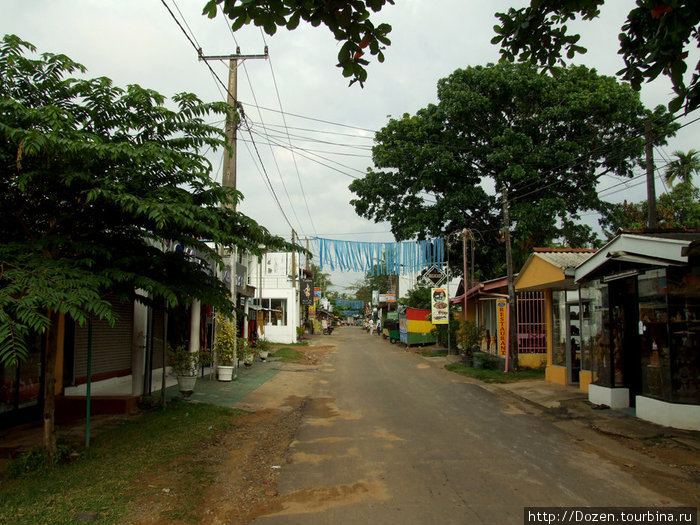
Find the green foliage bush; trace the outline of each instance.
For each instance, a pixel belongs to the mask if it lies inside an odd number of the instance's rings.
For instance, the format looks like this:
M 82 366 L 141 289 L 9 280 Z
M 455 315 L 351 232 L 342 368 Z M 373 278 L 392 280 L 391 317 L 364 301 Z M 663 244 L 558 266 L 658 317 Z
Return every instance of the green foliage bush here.
M 225 366 L 233 366 L 236 355 L 237 330 L 233 322 L 229 319 L 222 315 L 217 315 L 217 330 L 214 348 L 219 364 Z M 242 339 L 238 338 L 239 358 L 241 349 L 240 346 Z
M 476 352 L 473 356 L 473 362 L 474 368 L 479 368 L 489 370 L 500 370 L 500 360 L 498 357 L 482 352 Z
M 71 455 L 73 451 L 71 447 L 65 443 L 58 442 L 57 445 L 56 455 L 52 458 L 48 453 L 47 449 L 43 447 L 34 447 L 11 461 L 8 466 L 7 475 L 12 479 L 35 472 L 42 472 L 46 471 L 55 465 L 66 462 Z

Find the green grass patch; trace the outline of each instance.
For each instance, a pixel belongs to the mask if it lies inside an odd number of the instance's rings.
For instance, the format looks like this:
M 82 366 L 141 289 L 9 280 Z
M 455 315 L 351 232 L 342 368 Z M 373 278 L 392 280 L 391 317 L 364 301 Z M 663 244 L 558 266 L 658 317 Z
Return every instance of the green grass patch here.
M 289 363 L 302 362 L 303 354 L 293 348 L 287 347 L 283 347 L 275 350 L 271 355 L 279 360 L 279 361 Z
M 164 488 L 177 492 L 175 511 L 180 519 L 197 518 L 189 515 L 203 500 L 211 474 L 206 461 L 197 458 L 197 453 L 216 442 L 222 432 L 230 428 L 241 411 L 210 405 L 180 401 L 170 403 L 165 411 L 158 410 L 118 423 L 112 428 L 103 430 L 94 438 L 89 449 L 80 451 L 80 457 L 69 464 L 56 465 L 44 471 L 27 474 L 16 479 L 2 478 L 0 485 L 0 523 L 40 523 L 63 524 L 75 523 L 78 513 L 98 513 L 100 524 L 124 523 L 133 502 L 162 493 Z M 151 485 L 144 476 L 158 471 L 169 482 L 168 486 Z
M 506 373 L 499 370 L 478 369 L 466 366 L 461 363 L 453 363 L 445 366 L 448 370 L 489 383 L 506 383 L 524 380 L 544 379 L 545 369 L 524 369 L 519 371 Z
M 423 356 L 426 357 L 443 357 L 447 354 L 443 353 L 438 353 L 434 352 L 431 350 L 422 350 L 418 353 Z
M 283 348 L 290 347 L 304 347 L 309 345 L 310 344 L 306 341 L 298 341 L 300 342 L 292 343 L 271 343 L 272 346 L 276 348 L 279 347 Z

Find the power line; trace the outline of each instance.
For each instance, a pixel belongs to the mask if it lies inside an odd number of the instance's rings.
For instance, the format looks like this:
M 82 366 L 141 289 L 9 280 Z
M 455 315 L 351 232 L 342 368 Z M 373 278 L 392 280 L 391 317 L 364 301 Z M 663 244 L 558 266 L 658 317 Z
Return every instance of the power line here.
M 294 230 L 273 188 L 266 170 L 256 143 L 249 126 L 245 126 L 251 138 L 253 148 L 254 148 L 264 174 L 267 181 L 270 185 L 270 189 L 274 199 L 278 206 L 285 220 L 291 229 Z M 241 114 L 241 122 L 246 122 L 246 116 L 240 101 L 235 98 L 230 92 L 227 86 L 216 73 L 208 62 L 204 61 L 211 73 L 219 83 L 225 90 L 228 95 L 234 100 L 234 104 Z M 203 56 L 201 50 L 187 33 L 184 28 L 165 1 L 165 0 L 160 1 L 165 7 L 171 16 L 197 53 L 200 58 Z
M 289 136 L 289 130 L 287 127 L 287 123 L 284 111 L 283 110 L 282 103 L 271 58 L 269 61 L 270 70 L 277 98 L 289 144 L 291 148 L 291 139 Z M 292 157 L 297 177 L 304 201 L 308 216 L 314 232 L 316 232 L 316 228 L 312 217 L 302 182 L 298 165 L 296 161 L 296 157 L 292 149 Z M 267 43 L 261 27 L 260 31 L 264 43 L 267 47 Z

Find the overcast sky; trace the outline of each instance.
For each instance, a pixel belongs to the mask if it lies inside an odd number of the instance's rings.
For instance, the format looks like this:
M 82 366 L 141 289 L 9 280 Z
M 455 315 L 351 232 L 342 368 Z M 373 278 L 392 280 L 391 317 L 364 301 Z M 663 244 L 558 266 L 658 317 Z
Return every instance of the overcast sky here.
M 223 16 L 211 20 L 201 15 L 205 0 L 164 0 L 206 55 L 230 54 L 239 46 L 242 54 L 262 54 L 267 43 L 271 60 L 248 60 L 238 72 L 238 96 L 251 122 L 252 136 L 245 130 L 238 135 L 238 188 L 246 197 L 240 209 L 278 235 L 291 236 L 290 223 L 301 236 L 364 241 L 393 241 L 388 224 L 375 224 L 357 216 L 348 201 L 353 197 L 347 187 L 353 178 L 361 177 L 371 164 L 372 133 L 386 124 L 389 116 L 397 117 L 436 102 L 436 83 L 456 69 L 498 61 L 498 48 L 490 44 L 496 12 L 525 4 L 521 1 L 429 0 L 398 0 L 375 17 L 375 23 L 390 22 L 392 45 L 385 50 L 386 60 L 382 65 L 372 58 L 367 84 L 350 86 L 335 66 L 339 46 L 326 29 L 301 25 L 293 33 L 281 28 L 275 36 L 263 35 L 258 27 L 245 27 L 235 33 L 235 41 Z M 39 51 L 61 52 L 86 66 L 90 77 L 107 76 L 118 86 L 137 84 L 170 96 L 181 91 L 193 92 L 206 101 L 225 99 L 223 91 L 160 0 L 2 0 L 1 34 L 14 33 L 36 45 Z M 607 1 L 599 20 L 583 25 L 582 43 L 590 52 L 576 60 L 611 76 L 623 66 L 617 52 L 619 30 L 634 2 L 630 0 Z M 700 149 L 697 139 L 700 122 L 685 126 L 669 146 L 657 152 L 657 166 L 674 150 Z M 647 108 L 666 103 L 672 98 L 670 84 L 665 78 L 643 88 L 642 97 Z M 612 201 L 644 199 L 645 186 L 641 179 L 602 194 Z M 333 275 L 333 283 L 343 286 L 358 280 L 358 274 Z M 228 74 L 226 63 L 212 62 L 214 70 L 225 83 Z M 221 180 L 221 154 L 211 158 L 216 168 L 216 179 Z M 606 177 L 601 182 L 601 191 L 620 182 Z M 266 184 L 269 177 L 284 214 Z M 697 59 L 697 53 L 690 58 L 691 68 Z M 700 114 L 680 121 L 689 123 Z M 657 182 L 657 194 L 665 189 Z

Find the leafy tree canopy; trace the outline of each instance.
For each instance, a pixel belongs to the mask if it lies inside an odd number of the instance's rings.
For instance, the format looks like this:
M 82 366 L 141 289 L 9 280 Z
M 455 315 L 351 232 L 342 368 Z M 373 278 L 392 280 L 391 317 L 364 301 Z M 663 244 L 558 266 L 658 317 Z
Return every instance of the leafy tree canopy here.
M 205 241 L 225 246 L 239 245 L 256 253 L 258 244 L 289 250 L 291 246 L 234 209 L 242 194 L 233 189 L 222 187 L 210 179 L 211 165 L 202 153 L 204 149 L 226 147 L 224 133 L 204 120 L 214 115 L 225 115 L 234 109 L 225 103 L 203 103 L 194 94 L 176 94 L 168 107 L 164 96 L 133 84 L 124 89 L 113 86 L 109 78 L 79 79 L 69 75 L 85 72 L 84 67 L 63 55 L 47 53 L 35 58 L 24 56 L 35 51 L 34 45 L 8 34 L 0 44 L 0 281 L 0 362 L 10 366 L 27 355 L 25 339 L 30 330 L 42 332 L 50 325 L 48 312 L 69 314 L 81 323 L 90 315 L 114 321 L 110 305 L 104 298 L 108 292 L 132 298 L 136 288 L 175 304 L 193 296 L 222 310 L 232 311 L 228 287 L 217 279 L 212 267 L 223 264 L 218 254 Z
M 387 24 L 374 25 L 370 18 L 370 11 L 377 13 L 387 4 L 394 5 L 394 0 L 208 0 L 202 13 L 213 19 L 217 14 L 220 5 L 223 12 L 232 22 L 232 27 L 234 31 L 251 22 L 260 27 L 269 35 L 274 35 L 279 27 L 285 27 L 289 30 L 297 29 L 301 19 L 315 27 L 323 24 L 342 45 L 338 53 L 338 67 L 342 69 L 343 76 L 351 79 L 351 84 L 358 81 L 361 85 L 367 78 L 367 72 L 365 68 L 369 63 L 366 59 L 362 58 L 367 50 L 381 62 L 384 61 L 383 49 L 391 43 L 387 36 L 391 30 L 391 26 Z
M 630 11 L 619 36 L 620 44 L 619 53 L 624 59 L 625 67 L 617 73 L 620 77 L 630 82 L 634 89 L 639 90 L 642 84 L 653 80 L 662 74 L 671 79 L 676 96 L 669 104 L 669 111 L 674 112 L 683 107 L 687 113 L 697 108 L 700 103 L 700 61 L 695 67 L 690 82 L 686 85 L 684 77 L 688 68 L 687 62 L 688 50 L 700 45 L 700 7 L 697 0 L 636 0 L 637 7 Z M 492 43 L 501 44 L 501 54 L 504 59 L 527 61 L 550 68 L 563 61 L 563 55 L 570 59 L 577 53 L 585 53 L 586 49 L 579 45 L 580 34 L 569 34 L 567 24 L 578 16 L 589 21 L 597 17 L 605 0 L 532 0 L 529 7 L 517 9 L 512 8 L 506 13 L 496 13 L 501 23 L 493 27 L 498 35 L 492 39 Z
M 579 223 L 580 211 L 604 209 L 595 187 L 603 172 L 628 177 L 644 151 L 643 124 L 650 112 L 643 107 L 636 92 L 629 87 L 584 67 L 554 68 L 551 75 L 542 74 L 529 64 L 504 63 L 463 69 L 438 82 L 438 104 L 425 107 L 415 114 L 392 120 L 376 134 L 373 158 L 375 168 L 349 186 L 357 197 L 351 201 L 359 215 L 373 220 L 390 222 L 396 240 L 443 236 L 466 227 L 478 231 L 475 257 L 482 279 L 504 275 L 501 240 L 502 208 L 498 195 L 508 194 L 514 245 L 514 265 L 522 264 L 533 246 L 546 246 L 558 239 L 572 247 L 583 247 L 595 240 L 590 228 Z M 666 111 L 659 106 L 652 117 L 659 143 L 677 128 Z M 457 268 L 462 254 L 450 254 Z
M 371 304 L 372 302 L 372 292 L 375 290 L 382 294 L 389 292 L 392 288 L 392 279 L 396 279 L 396 277 L 391 275 L 385 274 L 378 272 L 374 275 L 368 270 L 362 280 L 354 283 L 353 287 L 355 290 L 355 298 Z
M 399 303 L 405 306 L 414 308 L 425 309 L 431 309 L 431 285 L 424 282 L 420 282 L 415 287 L 408 291 L 404 298 L 399 299 Z

